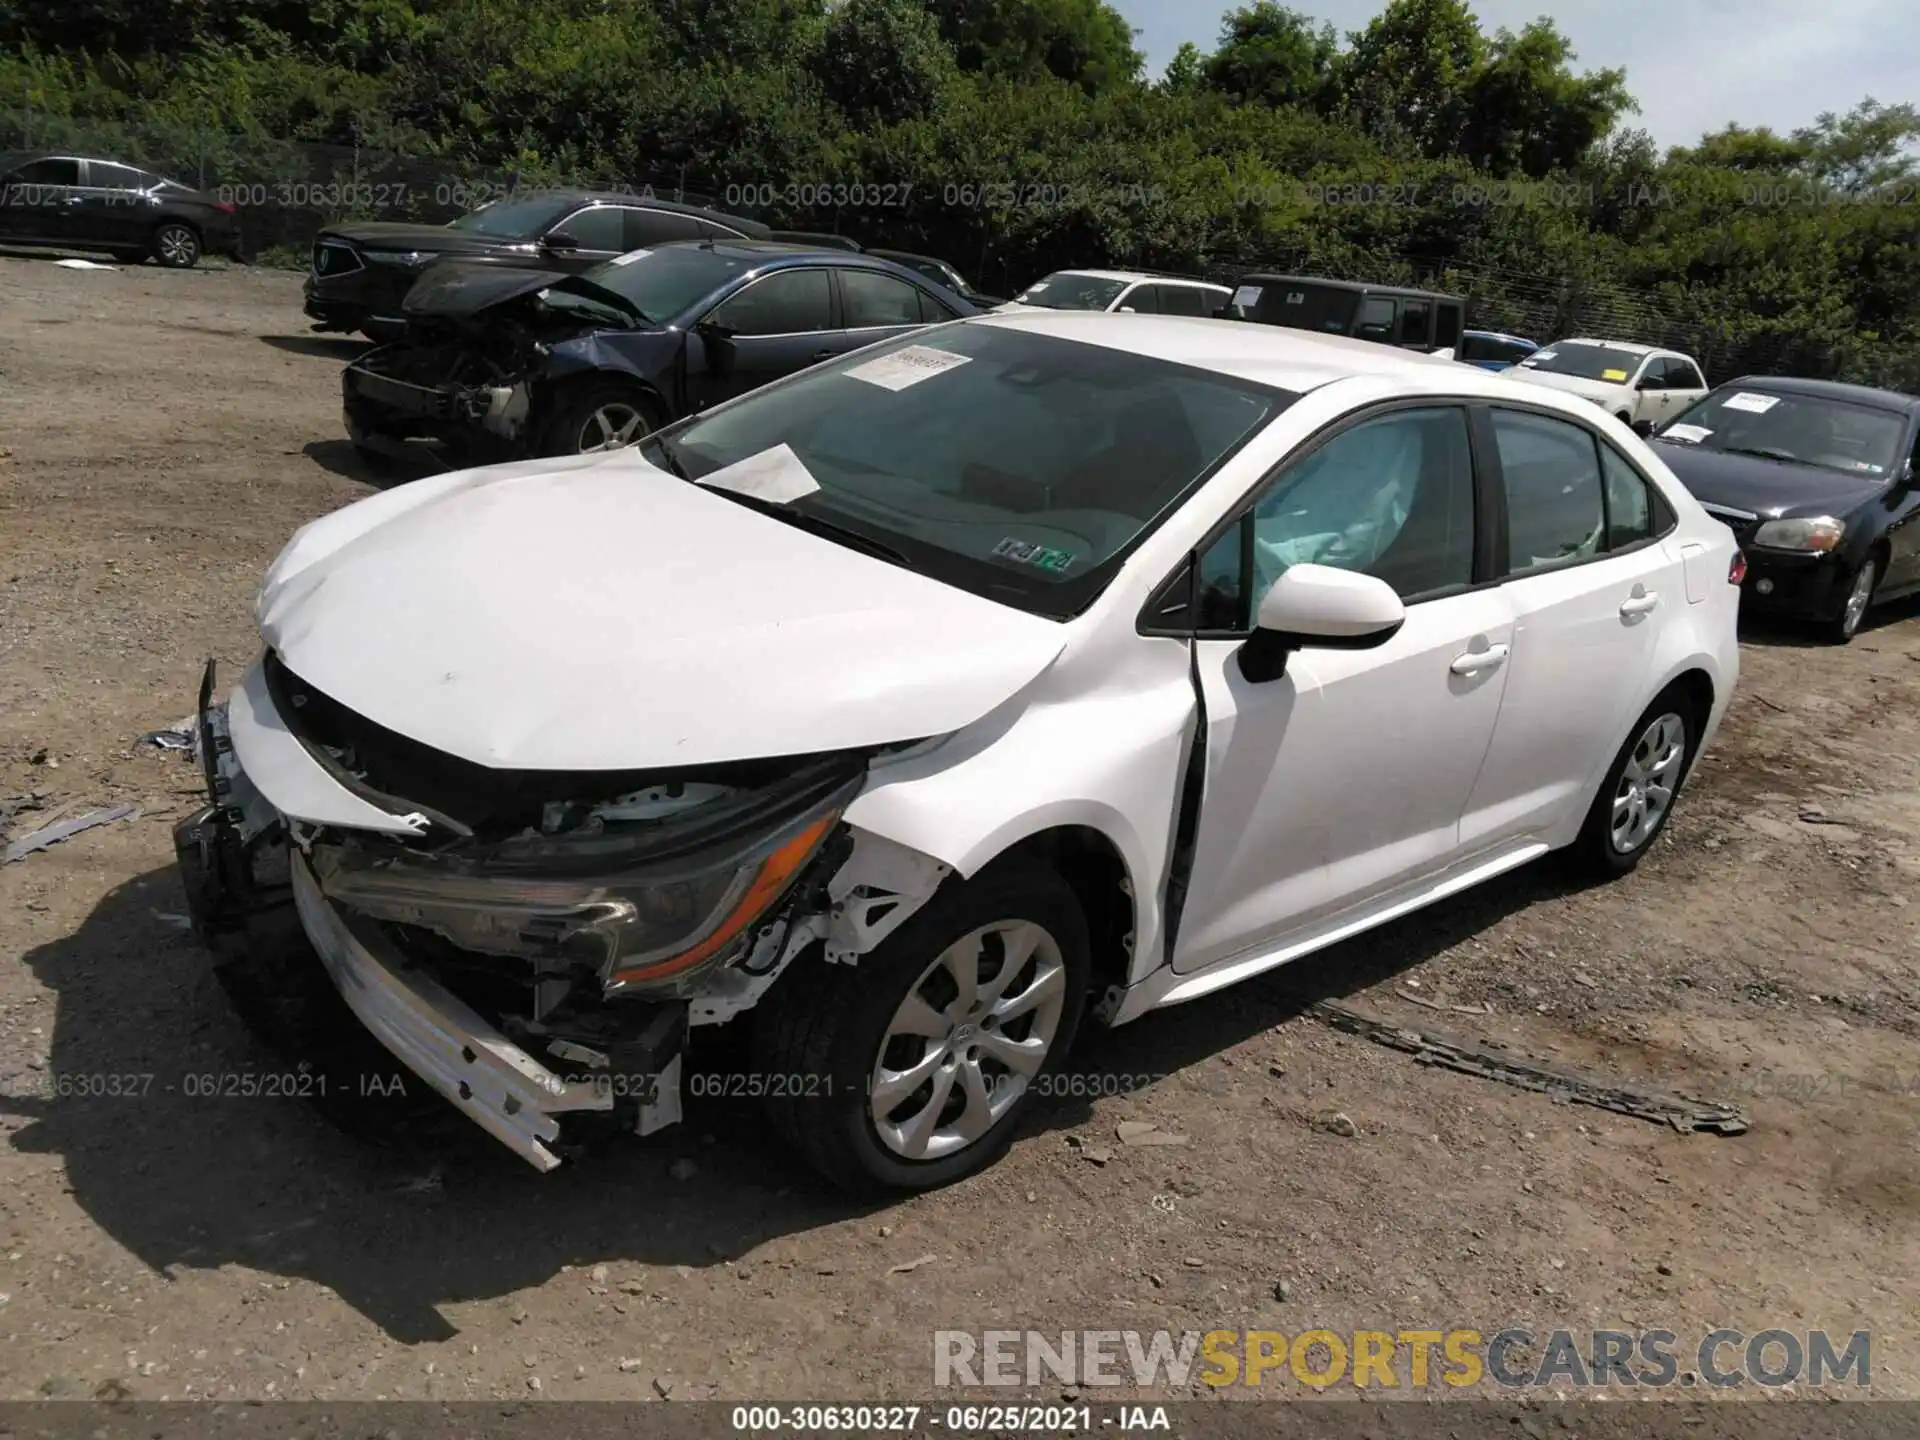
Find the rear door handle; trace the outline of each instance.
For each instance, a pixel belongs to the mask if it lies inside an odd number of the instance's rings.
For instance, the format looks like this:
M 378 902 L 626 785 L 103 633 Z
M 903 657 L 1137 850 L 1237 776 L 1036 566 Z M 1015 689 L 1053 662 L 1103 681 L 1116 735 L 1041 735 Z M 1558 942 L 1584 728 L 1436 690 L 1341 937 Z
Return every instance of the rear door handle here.
M 1452 672 L 1459 675 L 1469 675 L 1494 668 L 1503 663 L 1510 653 L 1510 645 L 1500 644 L 1484 650 L 1465 652 L 1454 659 L 1450 667 Z
M 822 349 L 817 351 L 810 357 L 813 362 L 819 362 L 831 358 L 835 352 L 831 349 Z
M 1659 597 L 1658 592 L 1649 591 L 1629 598 L 1621 604 L 1619 613 L 1624 617 L 1632 617 L 1648 613 L 1657 607 Z

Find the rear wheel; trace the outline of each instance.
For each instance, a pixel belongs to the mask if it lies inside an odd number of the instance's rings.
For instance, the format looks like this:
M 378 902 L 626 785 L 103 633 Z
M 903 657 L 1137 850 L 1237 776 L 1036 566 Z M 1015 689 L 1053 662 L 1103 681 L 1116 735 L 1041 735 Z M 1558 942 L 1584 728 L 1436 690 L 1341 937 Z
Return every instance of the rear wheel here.
M 192 268 L 200 259 L 201 245 L 199 234 L 189 225 L 174 220 L 160 224 L 153 234 L 152 254 L 161 265 L 171 268 Z
M 665 422 L 658 402 L 629 384 L 601 381 L 585 385 L 563 397 L 542 438 L 541 453 L 550 456 L 568 456 L 622 448 L 643 438 Z
M 756 1012 L 756 1070 L 784 1081 L 768 1104 L 771 1122 L 814 1170 L 839 1188 L 855 1193 L 933 1189 L 979 1171 L 1000 1157 L 1011 1143 L 1019 1117 L 1065 1057 L 1075 1038 L 1089 980 L 1089 944 L 1085 920 L 1073 891 L 1051 870 L 1032 863 L 997 866 L 940 893 L 882 944 L 850 966 L 815 963 L 787 976 Z
M 1572 857 L 1581 868 L 1604 877 L 1620 876 L 1635 868 L 1666 825 L 1688 770 L 1701 722 L 1686 694 L 1678 687 L 1669 687 L 1640 716 L 1607 773 L 1574 846 Z
M 1826 623 L 1825 634 L 1830 643 L 1845 645 L 1854 638 L 1871 605 L 1881 566 L 1879 556 L 1875 554 L 1868 557 L 1854 574 L 1838 615 Z

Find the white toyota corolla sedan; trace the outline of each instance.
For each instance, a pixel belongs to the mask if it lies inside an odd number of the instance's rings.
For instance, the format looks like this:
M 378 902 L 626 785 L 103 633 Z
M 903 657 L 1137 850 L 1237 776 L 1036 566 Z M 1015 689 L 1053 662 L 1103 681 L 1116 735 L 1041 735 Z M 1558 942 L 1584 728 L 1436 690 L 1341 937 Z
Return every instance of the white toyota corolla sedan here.
M 779 1133 L 827 1178 L 852 1188 L 927 1188 L 969 1174 L 1005 1150 L 1026 1105 L 1071 1087 L 1069 1048 L 1083 1024 L 1117 1025 L 1263 972 L 1556 850 L 1603 875 L 1629 872 L 1652 845 L 1734 689 L 1740 553 L 1643 442 L 1583 399 L 1365 342 L 1204 319 L 1027 311 L 942 325 L 823 364 L 609 453 L 465 471 L 393 489 L 310 523 L 270 568 L 257 608 L 265 650 L 223 704 L 202 703 L 211 806 L 179 828 L 177 845 L 197 925 L 235 997 L 319 984 L 418 1077 L 531 1164 L 549 1170 L 598 1126 L 647 1133 L 677 1121 L 683 1083 L 765 1099 Z M 751 1073 L 682 1072 L 682 1055 L 718 1024 L 752 1030 Z

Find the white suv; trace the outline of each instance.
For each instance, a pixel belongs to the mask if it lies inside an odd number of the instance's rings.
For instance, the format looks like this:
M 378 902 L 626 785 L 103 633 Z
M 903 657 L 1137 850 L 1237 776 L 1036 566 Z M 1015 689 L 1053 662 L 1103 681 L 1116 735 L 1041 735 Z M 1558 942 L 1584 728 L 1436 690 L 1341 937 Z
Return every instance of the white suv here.
M 1565 339 L 1543 347 L 1504 372 L 1508 378 L 1567 391 L 1589 399 L 1644 436 L 1709 393 L 1698 362 L 1683 353 L 1640 345 L 1592 339 Z
M 1002 310 L 1037 309 L 1121 312 L 1207 317 L 1221 316 L 1233 297 L 1230 287 L 1198 280 L 1136 272 L 1100 270 L 1068 270 L 1051 273 L 996 309 Z
M 1602 876 L 1631 871 L 1656 839 L 1736 685 L 1740 552 L 1648 446 L 1579 399 L 1365 341 L 1204 320 L 1025 311 L 953 322 L 834 359 L 657 432 L 636 448 L 445 474 L 371 496 L 302 528 L 267 573 L 257 610 L 264 655 L 201 724 L 213 803 L 175 833 L 192 911 L 236 995 L 320 979 L 406 1067 L 534 1167 L 552 1169 L 582 1123 L 648 1133 L 677 1120 L 687 1036 L 752 1015 L 751 1093 L 808 1163 L 846 1187 L 928 1189 L 991 1163 L 1035 1098 L 1068 1093 L 1074 1034 L 1206 995 L 1563 848 Z M 297 916 L 294 944 L 271 947 L 277 917 Z

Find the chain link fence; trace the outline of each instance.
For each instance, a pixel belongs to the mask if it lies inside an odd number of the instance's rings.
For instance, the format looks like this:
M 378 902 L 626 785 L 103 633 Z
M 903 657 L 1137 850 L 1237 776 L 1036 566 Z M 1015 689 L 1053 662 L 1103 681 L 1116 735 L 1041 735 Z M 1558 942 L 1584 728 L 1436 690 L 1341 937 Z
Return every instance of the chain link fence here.
M 213 130 L 197 124 L 133 123 L 12 109 L 0 112 L 0 153 L 39 152 L 96 157 L 138 166 L 200 189 L 236 207 L 243 254 L 257 262 L 304 265 L 312 239 L 324 225 L 348 219 L 443 223 L 484 203 L 526 188 L 565 186 L 644 195 L 708 206 L 795 229 L 846 234 L 866 244 L 941 253 L 987 294 L 1012 295 L 1039 276 L 1025 247 L 999 245 L 974 217 L 942 211 L 939 187 L 916 187 L 912 206 L 821 213 L 809 221 L 781 216 L 779 187 L 732 185 L 689 173 L 621 177 L 597 171 L 476 167 L 445 156 L 414 155 Z M 1206 277 L 1228 283 L 1256 268 L 1386 283 L 1410 283 L 1466 297 L 1470 328 L 1509 332 L 1545 341 L 1575 334 L 1658 345 L 1692 353 L 1713 382 L 1766 370 L 1828 376 L 1840 366 L 1840 357 L 1777 333 L 1735 345 L 1713 327 L 1625 286 L 1412 256 L 1382 257 L 1302 249 L 1292 254 L 1222 255 L 1202 269 Z

